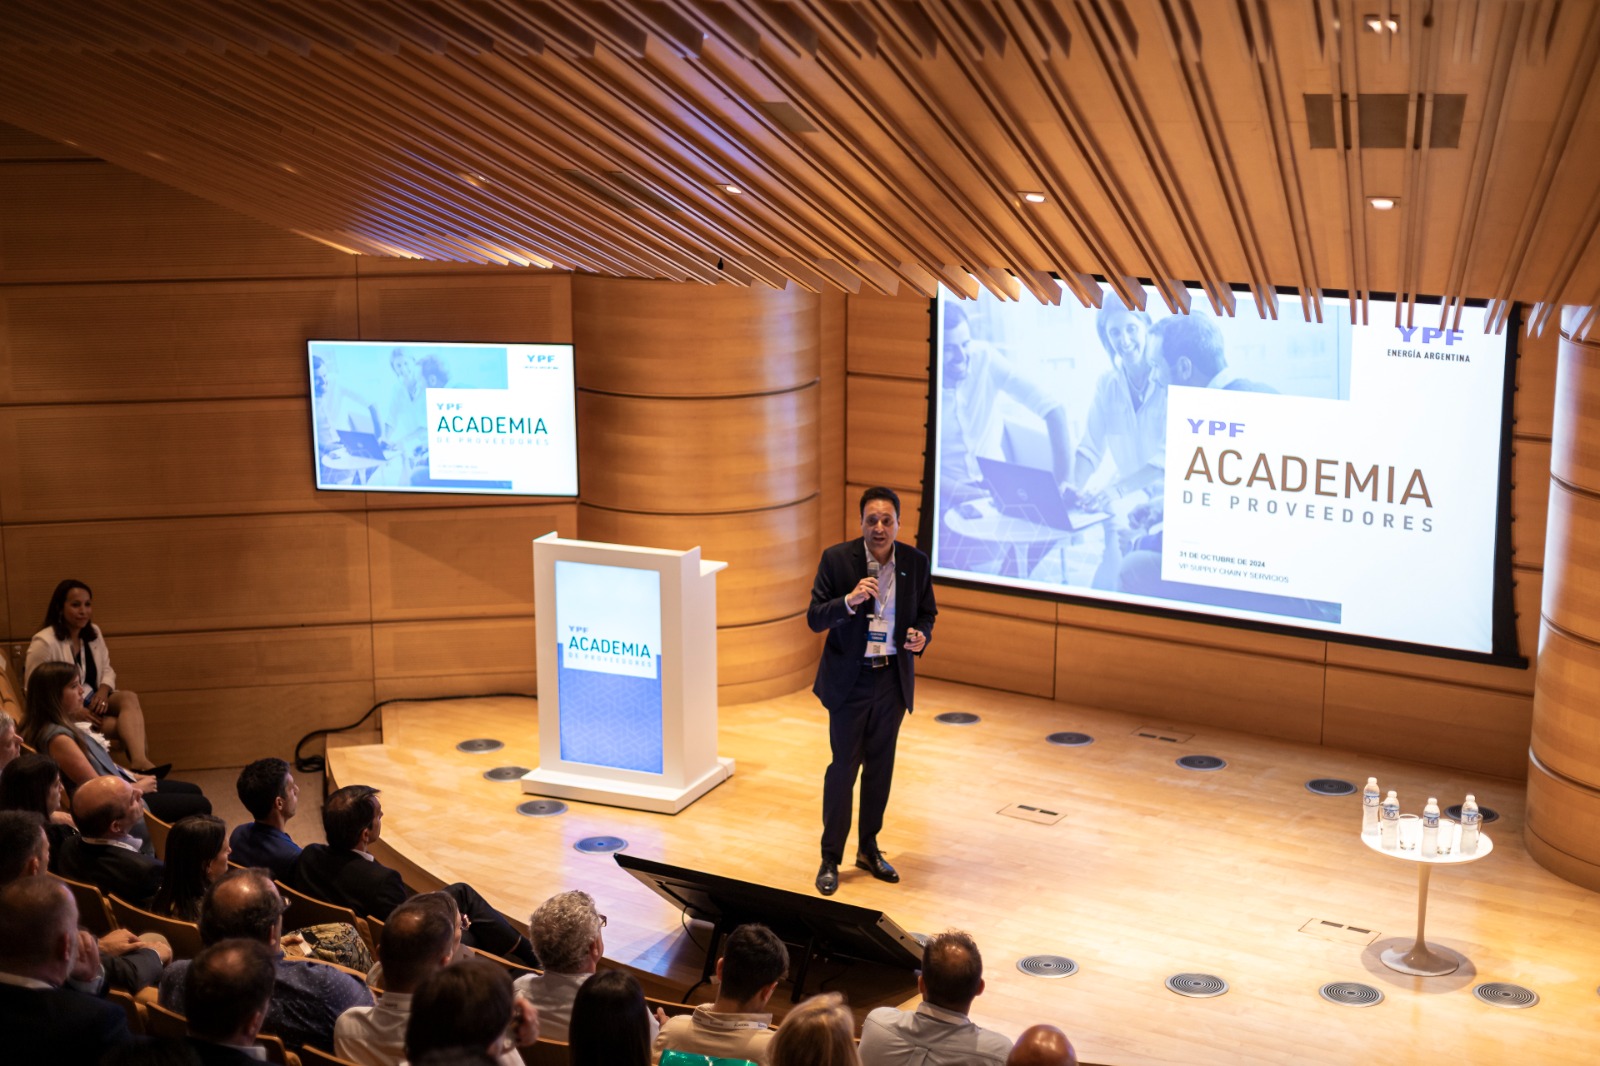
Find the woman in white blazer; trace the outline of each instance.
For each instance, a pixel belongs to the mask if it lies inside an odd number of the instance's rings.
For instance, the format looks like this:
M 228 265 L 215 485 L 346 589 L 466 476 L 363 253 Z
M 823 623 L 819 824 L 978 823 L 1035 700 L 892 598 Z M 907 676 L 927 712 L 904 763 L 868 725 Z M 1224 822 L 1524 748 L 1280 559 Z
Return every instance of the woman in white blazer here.
M 108 738 L 120 738 L 137 773 L 164 777 L 171 764 L 153 768 L 146 746 L 146 724 L 137 693 L 118 689 L 103 635 L 92 621 L 92 591 L 82 582 L 70 578 L 59 582 L 50 600 L 42 629 L 32 637 L 26 657 L 24 683 L 26 687 L 38 666 L 49 661 L 74 665 L 85 692 L 84 704 L 95 728 Z

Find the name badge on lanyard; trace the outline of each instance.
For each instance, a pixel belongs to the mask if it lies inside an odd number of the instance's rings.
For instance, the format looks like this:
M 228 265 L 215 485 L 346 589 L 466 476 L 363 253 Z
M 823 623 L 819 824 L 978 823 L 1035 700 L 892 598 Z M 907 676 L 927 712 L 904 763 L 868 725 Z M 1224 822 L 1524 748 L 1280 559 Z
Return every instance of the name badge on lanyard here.
M 867 635 L 867 653 L 869 657 L 887 654 L 888 623 L 886 618 L 876 614 L 869 617 Z

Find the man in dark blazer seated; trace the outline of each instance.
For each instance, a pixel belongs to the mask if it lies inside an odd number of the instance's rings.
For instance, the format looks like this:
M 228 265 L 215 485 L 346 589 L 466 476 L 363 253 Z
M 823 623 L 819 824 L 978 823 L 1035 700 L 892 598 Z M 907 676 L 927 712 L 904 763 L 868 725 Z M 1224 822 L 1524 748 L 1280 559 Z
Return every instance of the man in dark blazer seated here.
M 136 835 L 144 816 L 139 788 L 136 784 L 109 776 L 99 776 L 79 786 L 72 800 L 73 815 L 81 835 L 64 840 L 57 866 L 63 876 L 97 886 L 105 895 L 114 895 L 137 907 L 147 908 L 163 881 L 164 865 L 147 852 L 148 844 Z
M 380 839 L 383 813 L 377 789 L 363 785 L 348 785 L 333 792 L 324 803 L 322 815 L 327 845 L 309 844 L 301 851 L 288 882 L 291 888 L 315 898 L 350 908 L 359 916 L 373 916 L 384 922 L 398 905 L 417 893 L 404 882 L 399 872 L 376 861 L 368 848 Z M 465 944 L 536 968 L 540 965 L 532 946 L 471 886 L 456 882 L 441 890 L 452 897 L 470 924 L 461 941 Z
M 189 1043 L 203 1066 L 254 1066 L 259 1061 L 250 1050 L 266 1019 L 276 980 L 275 962 L 270 950 L 260 942 L 241 938 L 225 939 L 204 949 L 194 958 L 185 975 L 184 1001 Z
M 927 555 L 895 539 L 899 526 L 899 499 L 891 489 L 876 486 L 863 492 L 860 503 L 862 538 L 826 548 L 817 571 L 807 617 L 812 631 L 828 633 L 812 690 L 829 712 L 832 761 L 824 779 L 822 860 L 814 885 L 824 895 L 833 895 L 839 884 L 838 869 L 849 833 L 856 775 L 861 772 L 861 795 L 856 866 L 887 882 L 898 882 L 898 874 L 881 853 L 877 839 L 890 791 L 897 737 L 903 715 L 913 709 L 914 657 L 925 649 L 937 613 Z
M 67 887 L 51 877 L 23 877 L 0 890 L 0 1035 L 0 1059 L 21 1066 L 62 1063 L 90 1063 L 98 1061 L 108 1049 L 133 1040 L 123 1011 L 117 1005 L 63 986 L 69 977 L 86 979 L 88 966 L 98 973 L 99 963 L 92 936 L 78 929 L 76 904 Z

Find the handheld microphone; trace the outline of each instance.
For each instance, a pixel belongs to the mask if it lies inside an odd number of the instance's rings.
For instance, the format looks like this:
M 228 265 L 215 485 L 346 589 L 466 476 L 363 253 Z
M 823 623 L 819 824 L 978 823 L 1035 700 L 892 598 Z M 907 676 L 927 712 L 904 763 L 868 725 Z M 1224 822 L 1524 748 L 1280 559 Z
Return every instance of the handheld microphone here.
M 880 571 L 880 563 L 869 555 L 867 567 L 869 577 L 876 579 Z M 872 616 L 877 617 L 881 616 L 881 607 L 877 596 L 873 596 Z

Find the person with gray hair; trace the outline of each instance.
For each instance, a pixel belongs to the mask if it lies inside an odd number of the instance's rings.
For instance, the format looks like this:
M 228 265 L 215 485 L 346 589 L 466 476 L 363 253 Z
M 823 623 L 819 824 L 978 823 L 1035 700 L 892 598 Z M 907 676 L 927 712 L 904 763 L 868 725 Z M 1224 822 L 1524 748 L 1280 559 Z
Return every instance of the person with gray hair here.
M 544 967 L 543 975 L 526 975 L 516 980 L 516 991 L 538 1008 L 541 1037 L 546 1040 L 567 1041 L 572 1007 L 579 988 L 595 972 L 604 952 L 602 931 L 606 923 L 606 917 L 598 912 L 593 898 L 584 891 L 566 891 L 550 897 L 535 910 L 530 919 L 529 936 Z M 659 1028 L 658 1019 L 651 1018 L 650 1039 L 653 1044 Z
M 916 1063 L 926 1066 L 1004 1066 L 1013 1043 L 1000 1033 L 978 1027 L 968 1017 L 973 1000 L 984 991 L 981 954 L 970 934 L 952 930 L 931 936 L 925 946 L 918 988 L 923 1001 L 914 1012 L 885 1006 L 871 1011 L 863 1025 L 859 1051 L 863 1066 L 894 1066 Z
M 18 730 L 16 720 L 7 712 L 0 710 L 0 771 L 19 755 L 21 750 L 21 740 Z

